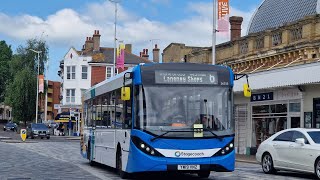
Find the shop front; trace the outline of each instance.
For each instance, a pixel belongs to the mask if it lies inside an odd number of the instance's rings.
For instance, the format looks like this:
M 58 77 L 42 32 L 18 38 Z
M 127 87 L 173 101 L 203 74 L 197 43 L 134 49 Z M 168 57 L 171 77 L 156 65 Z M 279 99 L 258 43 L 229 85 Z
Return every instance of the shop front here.
M 302 115 L 301 111 L 302 107 L 302 93 L 297 89 L 280 89 L 272 92 L 253 94 L 250 101 L 251 117 L 250 119 L 252 124 L 252 137 L 251 148 L 255 149 L 265 140 L 277 132 L 285 129 L 292 128 L 296 128 L 303 127 Z M 268 98 L 263 98 L 268 96 Z
M 235 106 L 234 112 L 236 133 L 235 146 L 237 153 L 242 154 L 255 154 L 256 150 L 263 141 L 274 134 L 284 129 L 293 128 L 320 128 L 320 63 L 314 63 L 310 64 L 305 64 L 287 68 L 249 74 L 249 81 L 252 92 L 252 98 L 247 98 L 243 97 L 242 84 L 247 81 L 243 79 L 235 81 L 234 90 L 235 94 L 234 98 Z

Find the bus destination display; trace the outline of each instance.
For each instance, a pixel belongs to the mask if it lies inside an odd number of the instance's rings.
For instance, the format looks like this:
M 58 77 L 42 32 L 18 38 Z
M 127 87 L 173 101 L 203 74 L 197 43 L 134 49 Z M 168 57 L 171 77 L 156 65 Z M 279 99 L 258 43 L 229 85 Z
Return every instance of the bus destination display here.
M 216 72 L 193 71 L 181 71 L 177 72 L 169 71 L 164 71 L 160 70 L 162 71 L 155 71 L 155 82 L 158 84 L 194 84 L 213 85 L 217 85 L 218 83 L 218 77 Z

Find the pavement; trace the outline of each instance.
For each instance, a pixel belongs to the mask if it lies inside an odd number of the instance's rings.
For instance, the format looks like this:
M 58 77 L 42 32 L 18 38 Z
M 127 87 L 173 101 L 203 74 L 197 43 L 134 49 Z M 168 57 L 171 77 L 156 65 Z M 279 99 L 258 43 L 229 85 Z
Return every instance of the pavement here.
M 236 154 L 236 161 L 238 162 L 251 163 L 255 164 L 259 164 L 257 160 L 256 159 L 255 155 L 248 155 Z

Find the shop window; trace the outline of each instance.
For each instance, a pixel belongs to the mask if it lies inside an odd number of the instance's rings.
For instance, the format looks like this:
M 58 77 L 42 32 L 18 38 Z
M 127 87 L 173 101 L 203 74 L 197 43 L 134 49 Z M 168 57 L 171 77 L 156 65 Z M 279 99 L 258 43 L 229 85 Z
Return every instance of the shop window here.
M 293 135 L 293 131 L 288 131 L 286 132 L 285 132 L 276 137 L 273 141 L 286 141 L 291 142 L 292 140 Z
M 300 112 L 301 105 L 299 104 L 301 103 L 290 103 L 289 106 L 289 111 L 292 112 Z

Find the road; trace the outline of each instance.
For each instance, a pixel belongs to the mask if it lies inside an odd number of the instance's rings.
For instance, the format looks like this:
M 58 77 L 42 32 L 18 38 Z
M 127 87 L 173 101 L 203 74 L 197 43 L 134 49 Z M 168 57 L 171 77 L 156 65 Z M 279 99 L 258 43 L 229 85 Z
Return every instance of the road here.
M 87 160 L 81 157 L 79 151 L 79 141 L 73 141 L 64 139 L 60 137 L 61 138 L 52 138 L 52 141 L 38 139 L 30 141 L 34 143 L 10 143 L 0 142 L 0 180 L 33 179 L 47 179 L 51 180 L 64 179 L 102 179 L 109 180 L 120 179 L 116 174 L 114 170 L 105 166 L 90 166 Z M 275 179 L 279 180 L 286 179 L 314 179 L 316 176 L 293 173 L 281 172 L 276 175 L 267 175 L 262 172 L 260 165 L 256 164 L 242 163 L 236 163 L 236 170 L 231 173 L 218 173 L 212 172 L 209 179 L 223 180 L 242 179 L 255 179 L 264 180 Z M 166 174 L 162 173 L 158 174 L 140 175 L 135 177 L 135 179 L 159 179 L 160 176 L 163 179 L 199 179 L 196 175 Z

